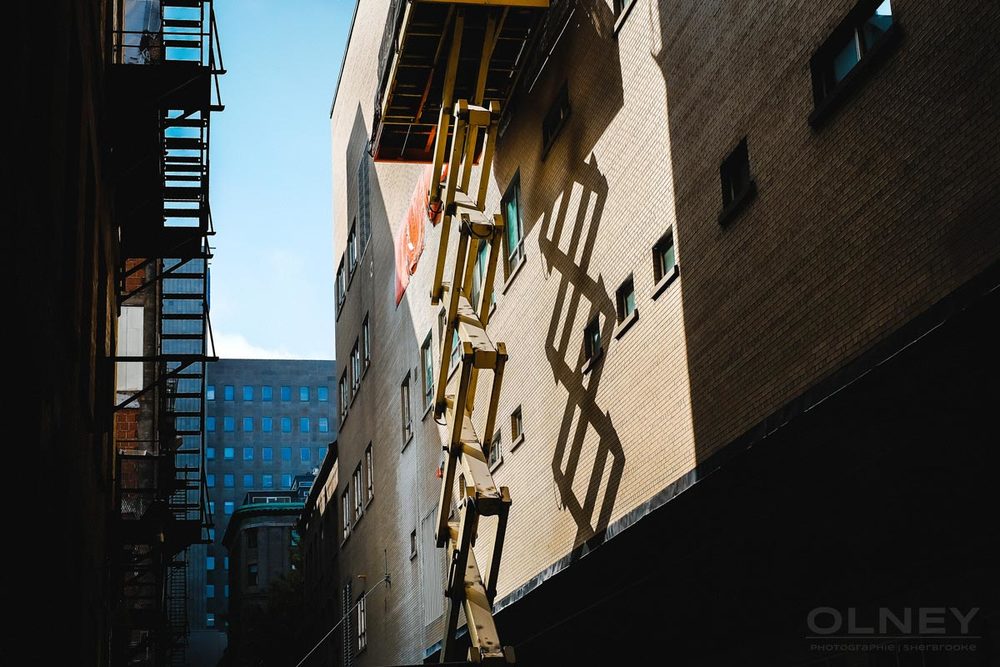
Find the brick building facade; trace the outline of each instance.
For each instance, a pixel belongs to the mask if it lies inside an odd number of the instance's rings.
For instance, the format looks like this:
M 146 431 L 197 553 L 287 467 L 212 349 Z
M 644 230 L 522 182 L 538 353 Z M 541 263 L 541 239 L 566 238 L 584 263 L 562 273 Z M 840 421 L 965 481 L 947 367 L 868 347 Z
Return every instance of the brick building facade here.
M 567 27 L 536 77 L 517 86 L 498 142 L 487 210 L 518 211 L 523 251 L 507 246 L 488 334 L 509 350 L 499 411 L 500 447 L 493 475 L 514 497 L 495 607 L 503 635 L 526 660 L 640 660 L 654 650 L 648 634 L 671 640 L 669 653 L 713 663 L 775 659 L 788 664 L 845 657 L 812 651 L 804 638 L 806 614 L 817 606 L 954 604 L 981 607 L 982 634 L 996 642 L 997 615 L 985 596 L 996 529 L 985 522 L 988 405 L 998 396 L 988 380 L 999 360 L 986 332 L 995 319 L 1000 245 L 1000 159 L 996 153 L 1000 15 L 994 3 L 971 2 L 958 13 L 926 0 L 781 5 L 636 0 L 623 6 L 585 0 L 570 4 Z M 345 636 L 342 656 L 360 665 L 416 662 L 434 654 L 441 634 L 443 555 L 430 538 L 445 431 L 425 408 L 422 347 L 440 350 L 439 309 L 428 300 L 440 227 L 427 226 L 425 248 L 400 304 L 394 300 L 395 244 L 423 165 L 367 162 L 381 33 L 389 2 L 360 0 L 332 110 L 335 256 L 342 261 L 343 297 L 337 313 L 337 358 L 360 361 L 342 365 L 339 444 L 340 578 L 353 601 L 387 569 L 394 583 L 367 606 L 365 641 Z M 872 25 L 880 30 L 851 71 L 829 84 L 847 35 L 869 40 Z M 489 559 L 492 531 L 483 529 L 475 550 L 481 563 Z

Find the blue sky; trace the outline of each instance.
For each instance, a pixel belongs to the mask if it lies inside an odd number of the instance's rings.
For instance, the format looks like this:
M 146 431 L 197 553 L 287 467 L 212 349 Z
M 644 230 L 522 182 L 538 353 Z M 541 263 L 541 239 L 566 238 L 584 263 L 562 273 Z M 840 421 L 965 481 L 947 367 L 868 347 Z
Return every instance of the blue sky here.
M 211 199 L 215 227 L 211 315 L 217 350 L 221 358 L 334 358 L 334 318 L 329 110 L 353 10 L 353 0 L 216 0 L 216 12 L 224 62 L 228 72 L 220 81 L 226 110 L 212 116 Z

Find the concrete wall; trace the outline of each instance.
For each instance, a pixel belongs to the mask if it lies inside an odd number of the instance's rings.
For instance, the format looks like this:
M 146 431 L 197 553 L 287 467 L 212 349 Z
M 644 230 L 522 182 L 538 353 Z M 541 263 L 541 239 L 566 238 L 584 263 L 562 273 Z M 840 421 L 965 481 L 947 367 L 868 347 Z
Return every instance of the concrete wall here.
M 975 1 L 957 13 L 925 0 L 895 0 L 891 5 L 904 34 L 900 45 L 818 132 L 806 123 L 813 106 L 808 60 L 854 4 L 848 1 L 789 5 L 638 0 L 618 24 L 605 3 L 580 2 L 568 29 L 529 95 L 522 90 L 512 101 L 515 112 L 498 145 L 488 209 L 498 211 L 501 194 L 520 172 L 527 262 L 514 275 L 498 277 L 497 307 L 488 332 L 509 351 L 499 414 L 504 456 L 494 478 L 509 487 L 514 501 L 499 586 L 498 608 L 512 603 L 585 550 L 619 532 L 657 492 L 711 461 L 710 456 L 997 262 L 1000 163 L 988 140 L 1000 130 L 994 106 L 1000 80 L 994 35 L 1000 25 L 996 4 Z M 372 239 L 359 263 L 337 322 L 337 357 L 346 359 L 366 314 L 372 325 L 373 359 L 340 429 L 341 494 L 370 441 L 375 449 L 375 498 L 341 548 L 341 576 L 379 580 L 386 562 L 394 585 L 368 605 L 369 648 L 356 659 L 362 665 L 420 660 L 439 636 L 439 623 L 425 619 L 420 572 L 422 559 L 441 560 L 441 550 L 410 552 L 409 535 L 436 506 L 442 429 L 420 410 L 419 347 L 429 332 L 438 350 L 437 312 L 427 299 L 440 230 L 428 228 L 424 255 L 398 308 L 393 292 L 394 241 L 421 167 L 376 163 L 371 178 Z M 388 2 L 361 0 L 332 116 L 335 256 L 341 259 L 357 205 L 357 165 L 370 132 L 378 48 Z M 744 136 L 759 195 L 739 216 L 722 227 L 719 164 Z M 655 298 L 651 246 L 672 229 L 681 275 Z M 542 152 L 541 119 L 566 82 L 572 114 L 547 154 Z M 614 291 L 630 273 L 634 276 L 639 321 L 616 338 Z M 600 318 L 605 357 L 585 373 L 582 331 L 594 315 Z M 404 447 L 399 426 L 399 385 L 410 372 L 415 438 Z M 508 416 L 520 404 L 526 439 L 513 449 Z M 476 550 L 481 564 L 490 558 L 492 526 L 484 520 Z

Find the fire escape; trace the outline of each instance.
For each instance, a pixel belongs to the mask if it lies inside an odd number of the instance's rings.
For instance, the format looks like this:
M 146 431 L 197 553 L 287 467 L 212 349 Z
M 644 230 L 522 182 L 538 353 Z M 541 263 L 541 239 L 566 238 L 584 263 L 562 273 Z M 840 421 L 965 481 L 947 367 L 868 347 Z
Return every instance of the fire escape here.
M 556 33 L 551 26 L 550 0 L 396 0 L 391 4 L 379 57 L 379 75 L 371 146 L 374 158 L 380 161 L 423 162 L 432 164 L 427 204 L 429 218 L 441 217 L 442 228 L 431 296 L 431 305 L 448 304 L 434 408 L 435 418 L 447 421 L 448 431 L 436 527 L 437 547 L 446 549 L 448 568 L 442 662 L 514 663 L 513 648 L 502 644 L 492 615 L 511 497 L 507 487 L 496 487 L 488 463 L 507 353 L 503 343 L 492 341 L 487 332 L 496 266 L 503 247 L 504 215 L 486 210 L 493 155 L 501 122 L 501 112 L 523 75 L 532 76 L 531 53 L 545 52 L 545 37 Z M 494 547 L 486 575 L 481 572 L 474 550 L 481 516 L 498 516 Z M 481 434 L 474 426 L 473 417 L 479 374 L 488 371 L 491 385 Z M 481 289 L 474 289 L 473 273 L 483 243 L 489 246 L 488 268 Z M 448 381 L 453 336 L 459 347 L 460 367 L 452 383 Z M 469 648 L 463 656 L 457 630 L 464 611 Z M 455 257 L 450 283 L 444 280 L 449 256 Z
M 115 627 L 115 665 L 184 665 L 187 636 L 187 547 L 208 541 L 211 519 L 205 477 L 205 369 L 214 356 L 209 318 L 209 238 L 213 233 L 209 199 L 210 113 L 222 110 L 217 79 L 223 72 L 212 0 L 118 0 L 115 5 L 111 74 L 113 157 L 116 172 L 115 209 L 120 222 L 119 306 L 140 303 L 151 313 L 143 325 L 146 343 L 140 353 L 119 354 L 115 361 L 142 365 L 142 389 L 120 398 L 116 411 L 135 410 L 140 416 L 139 437 L 116 441 L 117 548 L 121 594 Z

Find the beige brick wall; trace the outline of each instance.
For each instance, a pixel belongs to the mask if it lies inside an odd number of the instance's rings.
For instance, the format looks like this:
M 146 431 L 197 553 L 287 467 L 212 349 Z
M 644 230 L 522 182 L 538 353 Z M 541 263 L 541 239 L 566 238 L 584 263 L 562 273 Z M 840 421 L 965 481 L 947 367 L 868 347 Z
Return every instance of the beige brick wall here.
M 497 308 L 488 332 L 510 352 L 498 411 L 504 459 L 494 476 L 510 489 L 514 501 L 499 586 L 500 599 L 649 498 L 740 434 L 995 261 L 999 249 L 996 151 L 998 74 L 993 36 L 1000 26 L 995 5 L 974 1 L 959 15 L 927 0 L 893 0 L 893 8 L 906 31 L 902 45 L 819 133 L 805 123 L 812 106 L 808 58 L 853 3 L 731 4 L 637 0 L 616 37 L 609 7 L 593 1 L 580 4 L 565 36 L 529 95 L 514 99 L 515 113 L 498 146 L 489 208 L 520 170 L 527 262 L 508 284 L 498 276 Z M 337 358 L 346 361 L 367 312 L 373 336 L 373 362 L 339 432 L 342 492 L 369 441 L 375 444 L 376 496 L 340 554 L 342 577 L 364 575 L 371 586 L 388 566 L 393 587 L 369 599 L 369 647 L 358 664 L 416 661 L 439 636 L 439 624 L 425 627 L 420 592 L 420 561 L 442 553 L 409 555 L 409 534 L 436 505 L 442 428 L 421 417 L 418 348 L 430 330 L 438 347 L 437 311 L 428 298 L 440 229 L 428 229 L 425 252 L 400 306 L 394 305 L 393 242 L 421 167 L 380 163 L 372 175 L 372 236 L 337 322 Z M 388 2 L 361 0 L 332 120 L 336 258 L 341 258 L 356 208 L 357 162 L 370 131 L 377 55 Z M 759 197 L 726 228 L 719 227 L 719 162 L 746 135 Z M 682 275 L 653 300 L 652 244 L 673 227 Z M 568 86 L 572 115 L 547 155 L 542 156 L 541 119 L 564 80 Z M 632 272 L 640 319 L 620 340 L 613 338 L 616 287 Z M 594 371 L 583 373 L 583 329 L 599 312 L 606 355 Z M 411 373 L 415 439 L 402 450 L 398 385 Z M 511 452 L 509 414 L 522 405 L 526 441 Z M 484 519 L 477 548 L 480 563 L 488 563 L 494 524 Z

